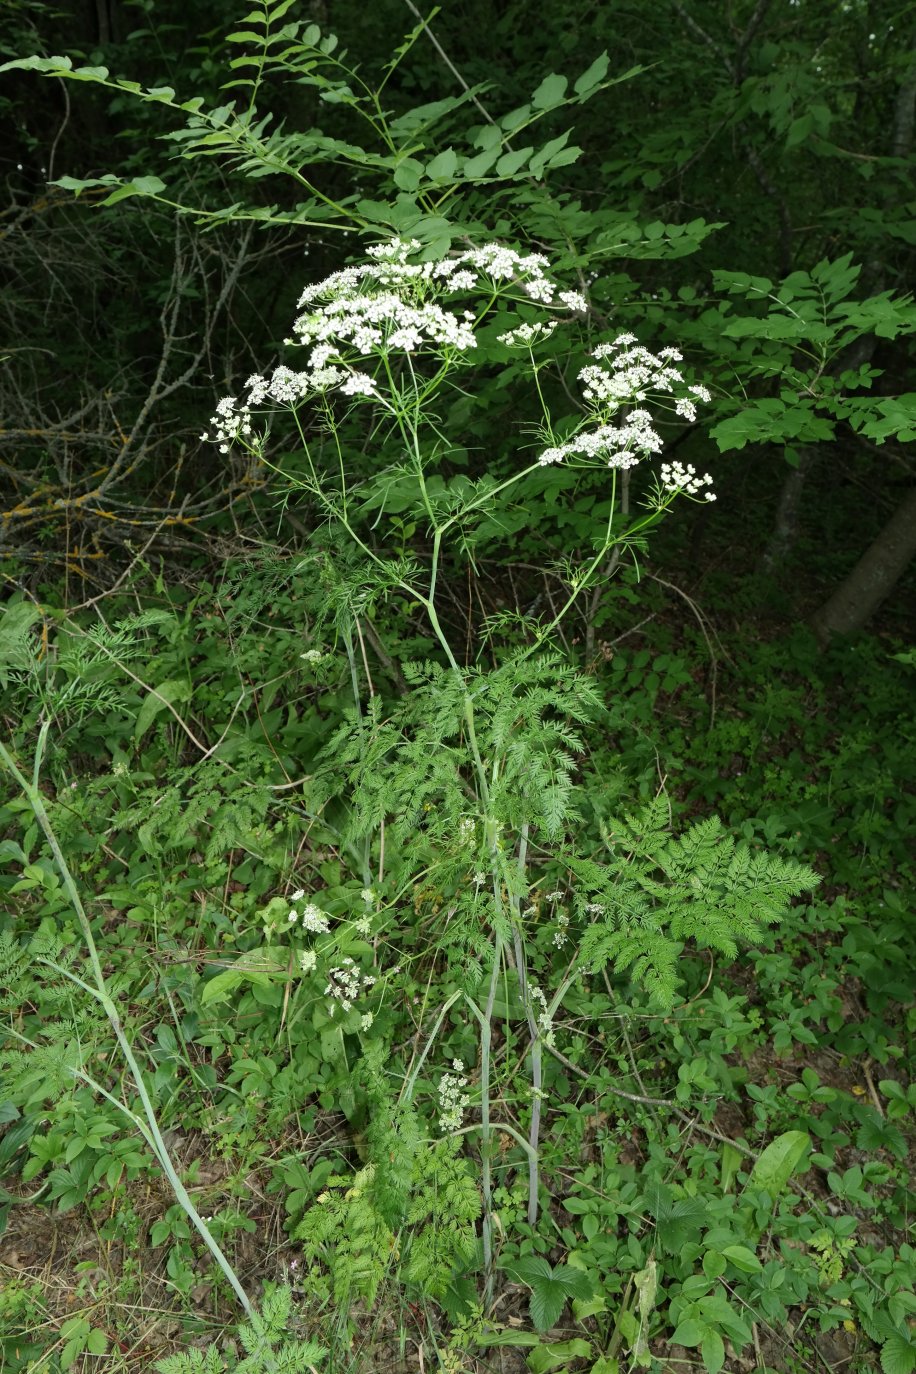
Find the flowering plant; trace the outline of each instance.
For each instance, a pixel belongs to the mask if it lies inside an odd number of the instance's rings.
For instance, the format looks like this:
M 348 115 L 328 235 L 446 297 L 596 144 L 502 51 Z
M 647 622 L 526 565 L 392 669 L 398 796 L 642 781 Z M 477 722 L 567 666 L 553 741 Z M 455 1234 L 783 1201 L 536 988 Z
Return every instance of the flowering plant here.
M 316 815 L 344 794 L 348 812 L 337 838 L 357 861 L 364 890 L 406 889 L 422 874 L 446 897 L 449 916 L 437 938 L 459 981 L 401 1091 L 407 1102 L 447 1011 L 461 996 L 480 1026 L 479 1078 L 473 1093 L 460 1056 L 438 1081 L 440 1127 L 448 1132 L 481 1130 L 485 1265 L 491 1269 L 491 1032 L 498 983 L 508 963 L 513 964 L 530 1037 L 531 1117 L 527 1141 L 507 1122 L 499 1127 L 520 1141 L 529 1161 L 529 1218 L 536 1216 L 542 1049 L 554 1052 L 560 1007 L 581 960 L 575 952 L 550 997 L 528 972 L 530 923 L 536 915 L 531 850 L 561 841 L 572 816 L 575 758 L 583 746 L 582 728 L 600 706 L 591 682 L 547 645 L 584 590 L 605 574 L 608 556 L 656 523 L 679 496 L 712 498 L 709 476 L 672 461 L 644 485 L 644 512 L 621 528 L 617 481 L 662 452 L 661 421 L 691 422 L 710 393 L 686 380 L 676 348 L 653 354 L 628 333 L 595 344 L 579 370 L 578 417 L 554 420 L 547 382 L 557 328 L 585 323 L 589 305 L 580 291 L 561 288 L 544 257 L 491 243 L 446 256 L 421 258 L 419 242 L 395 240 L 369 248 L 367 262 L 340 270 L 302 293 L 288 346 L 304 355 L 302 364 L 248 377 L 244 395 L 219 401 L 207 435 L 224 451 L 241 444 L 259 462 L 273 466 L 272 419 L 287 414 L 298 435 L 297 471 L 286 478 L 309 496 L 333 538 L 323 558 L 341 580 L 355 559 L 349 592 L 335 601 L 336 624 L 349 658 L 355 712 L 320 757 L 310 786 Z M 525 498 L 525 480 L 556 466 L 607 474 L 610 500 L 604 529 L 585 565 L 569 571 L 561 603 L 547 623 L 521 622 L 525 639 L 489 671 L 464 663 L 439 610 L 449 573 L 466 550 L 469 526 L 513 490 Z M 473 365 L 509 367 L 518 357 L 532 384 L 536 419 L 533 453 L 526 464 L 502 454 L 500 470 L 447 486 L 435 472 L 459 446 L 441 412 L 468 388 L 458 375 Z M 402 665 L 404 691 L 382 711 L 368 666 L 360 624 L 373 598 L 397 590 L 425 612 L 439 661 Z M 408 557 L 394 558 L 385 538 L 386 495 L 395 481 L 407 486 L 420 534 Z M 347 1015 L 378 978 L 347 959 L 326 972 L 325 998 Z M 374 474 L 355 482 L 348 456 L 354 424 L 364 449 L 377 455 Z M 551 947 L 559 960 L 576 936 L 565 911 L 559 912 Z M 302 930 L 321 931 L 322 912 L 308 905 L 301 914 Z M 460 1125 L 473 1096 L 481 1104 L 478 1126 Z M 607 908 L 603 902 L 585 902 L 586 920 Z

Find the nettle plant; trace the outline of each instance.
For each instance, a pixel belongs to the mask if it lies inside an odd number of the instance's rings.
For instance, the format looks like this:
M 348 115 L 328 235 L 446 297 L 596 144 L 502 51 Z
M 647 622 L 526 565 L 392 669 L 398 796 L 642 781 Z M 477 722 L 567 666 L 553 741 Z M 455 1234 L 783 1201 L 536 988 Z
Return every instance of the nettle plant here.
M 483 1207 L 482 1248 L 488 1289 L 494 1264 L 492 1160 L 496 1135 L 514 1139 L 528 1162 L 529 1222 L 537 1217 L 545 1052 L 555 1054 L 566 994 L 577 979 L 605 968 L 644 986 L 660 1007 L 675 996 L 678 957 L 688 940 L 731 957 L 817 878 L 804 867 L 748 851 L 708 820 L 673 838 L 662 807 L 594 834 L 581 818 L 577 761 L 602 713 L 600 689 L 557 646 L 562 620 L 607 570 L 612 552 L 639 544 L 679 498 L 712 499 L 710 475 L 667 461 L 644 482 L 639 513 L 622 524 L 619 495 L 623 475 L 661 454 L 664 414 L 690 422 L 709 393 L 685 377 L 676 348 L 653 354 L 628 333 L 591 345 L 578 370 L 581 394 L 579 419 L 554 420 L 548 402 L 546 343 L 561 326 L 578 331 L 589 310 L 582 294 L 557 284 L 544 257 L 492 243 L 444 255 L 396 238 L 303 292 L 289 345 L 303 353 L 303 364 L 249 377 L 243 395 L 220 400 L 207 435 L 224 453 L 241 444 L 310 504 L 314 520 L 300 575 L 313 589 L 317 622 L 348 654 L 353 709 L 320 754 L 305 789 L 308 812 L 333 824 L 333 840 L 375 902 L 373 937 L 351 961 L 343 996 L 333 940 L 310 942 L 296 995 L 311 997 L 315 1032 L 334 1028 L 376 1053 L 385 1022 L 366 1013 L 394 999 L 405 959 L 435 958 L 440 995 L 422 1049 L 402 1072 L 397 1107 L 386 1118 L 400 1145 L 381 1149 L 346 1196 L 360 1211 L 359 1235 L 370 1237 L 341 1278 L 339 1297 L 358 1289 L 372 1235 L 392 1224 L 373 1191 L 393 1158 L 408 1175 L 421 1138 L 412 1106 L 421 1083 L 447 1137 L 479 1134 Z M 589 557 L 566 564 L 561 602 L 544 622 L 512 612 L 488 621 L 473 652 L 443 610 L 450 579 L 474 558 L 476 528 L 507 496 L 523 504 L 534 473 L 557 464 L 606 475 L 611 511 Z M 454 405 L 474 395 L 476 378 L 511 368 L 527 378 L 539 409 L 528 462 L 500 454 L 498 470 L 472 478 L 448 463 L 463 438 L 448 427 Z M 426 660 L 398 664 L 399 692 L 386 695 L 373 682 L 363 631 L 377 607 L 398 598 L 424 617 L 434 650 Z M 497 1103 L 494 1020 L 509 1008 L 528 1043 L 527 1127 Z M 299 1232 L 317 1265 L 322 1242 L 339 1269 L 327 1228 L 307 1214 Z M 476 1046 L 476 1064 L 438 1047 L 451 1033 Z M 402 535 L 406 508 L 419 532 L 406 550 Z M 532 530 L 546 524 L 536 498 L 527 505 Z M 280 425 L 296 437 L 280 451 L 273 436 Z M 373 1297 L 379 1277 L 376 1269 L 361 1291 Z M 400 494 L 396 515 L 385 503 L 394 487 Z

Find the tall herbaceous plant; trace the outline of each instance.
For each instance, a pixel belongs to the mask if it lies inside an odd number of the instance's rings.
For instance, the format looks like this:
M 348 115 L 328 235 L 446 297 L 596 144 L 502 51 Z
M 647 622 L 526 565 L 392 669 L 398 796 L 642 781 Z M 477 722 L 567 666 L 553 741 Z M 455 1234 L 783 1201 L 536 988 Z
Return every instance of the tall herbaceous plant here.
M 607 577 L 622 546 L 637 547 L 679 498 L 713 501 L 710 476 L 662 456 L 664 423 L 693 420 L 710 393 L 688 375 L 676 348 L 652 352 L 627 332 L 582 346 L 589 305 L 581 292 L 556 280 L 545 257 L 493 243 L 435 257 L 418 242 L 395 239 L 368 249 L 367 259 L 304 289 L 288 343 L 291 361 L 218 402 L 207 436 L 225 453 L 238 445 L 275 470 L 279 488 L 307 505 L 312 533 L 300 566 L 324 639 L 302 655 L 310 661 L 332 652 L 348 657 L 353 709 L 313 765 L 304 800 L 312 816 L 334 819 L 336 842 L 362 885 L 359 940 L 343 954 L 318 906 L 299 924 L 292 910 L 301 996 L 312 1003 L 315 1032 L 344 1034 L 395 1087 L 383 1115 L 390 1138 L 351 1189 L 315 1205 L 298 1230 L 309 1259 L 335 1234 L 331 1268 L 359 1232 L 366 1243 L 339 1278 L 337 1298 L 347 1298 L 361 1271 L 363 1296 L 371 1297 L 392 1252 L 378 1237 L 399 1218 L 383 1197 L 395 1166 L 412 1200 L 399 1219 L 421 1226 L 432 1158 L 454 1184 L 453 1233 L 460 1213 L 473 1241 L 431 1259 L 416 1244 L 406 1263 L 435 1295 L 456 1266 L 474 1267 L 474 1223 L 481 1210 L 482 1263 L 489 1289 L 494 1269 L 493 1149 L 508 1142 L 527 1181 L 529 1223 L 538 1217 L 543 1117 L 552 1104 L 545 1056 L 577 1057 L 575 1028 L 564 1026 L 564 1004 L 580 981 L 605 969 L 623 990 L 640 983 L 659 1007 L 673 1000 L 679 956 L 688 940 L 731 957 L 813 879 L 811 872 L 737 846 L 713 818 L 672 837 L 664 805 L 610 825 L 582 819 L 602 812 L 600 796 L 587 796 L 577 764 L 602 718 L 601 686 L 577 667 L 562 628 L 583 594 Z M 556 464 L 604 479 L 607 517 L 592 549 L 567 561 L 550 614 L 537 618 L 513 613 L 484 622 L 478 643 L 452 613 L 450 583 L 475 564 L 475 534 L 511 502 L 525 510 L 530 530 L 556 536 L 535 475 Z M 481 378 L 492 388 L 502 373 L 528 387 L 517 412 L 538 419 L 506 434 L 500 452 L 479 456 L 474 479 L 449 460 L 469 444 L 452 417 L 464 415 Z M 435 647 L 426 659 L 398 664 L 399 691 L 383 692 L 373 676 L 364 633 L 379 609 L 397 607 Z M 404 1054 L 389 1011 L 403 1002 L 404 968 L 424 957 L 431 972 L 412 1053 Z M 578 420 L 554 420 L 548 399 L 561 378 L 578 378 Z M 480 1161 L 479 1192 L 455 1183 L 469 1135 Z M 422 1149 L 416 1109 L 420 1096 L 443 1137 L 432 1156 Z M 381 1256 L 374 1279 L 364 1273 L 373 1244 Z M 638 514 L 620 512 L 623 488 Z M 555 347 L 559 330 L 568 331 L 568 351 Z M 524 1053 L 506 1032 L 513 1019 Z

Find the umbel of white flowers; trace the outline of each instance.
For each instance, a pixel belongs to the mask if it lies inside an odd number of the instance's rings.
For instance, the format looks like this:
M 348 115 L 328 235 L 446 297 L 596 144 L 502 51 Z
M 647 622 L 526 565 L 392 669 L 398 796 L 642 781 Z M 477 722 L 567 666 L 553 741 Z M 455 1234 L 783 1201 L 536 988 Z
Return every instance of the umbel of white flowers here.
M 295 409 L 309 400 L 327 403 L 334 394 L 395 412 L 393 355 L 425 355 L 451 364 L 476 348 L 475 330 L 495 303 L 537 305 L 567 318 L 588 312 L 587 301 L 578 291 L 562 290 L 547 272 L 548 260 L 539 253 L 521 254 L 497 242 L 424 262 L 410 261 L 423 247 L 417 240 L 395 240 L 368 248 L 368 262 L 344 268 L 303 291 L 289 344 L 307 350 L 306 364 L 301 370 L 281 365 L 268 377 L 256 374 L 247 379 L 245 399 L 221 398 L 204 438 L 216 442 L 223 453 L 236 443 L 258 454 L 264 439 L 255 430 L 251 413 L 263 407 Z M 537 460 L 544 466 L 574 459 L 624 469 L 661 450 L 663 443 L 644 404 L 650 399 L 689 421 L 696 419 L 696 403 L 712 399 L 706 387 L 688 384 L 675 364 L 683 360 L 677 348 L 665 348 L 656 356 L 638 344 L 633 334 L 624 334 L 591 350 L 592 362 L 579 371 L 585 415 L 581 429 L 567 441 L 544 448 Z M 550 337 L 560 321 L 546 314 L 541 320 L 526 319 L 497 339 L 507 347 L 532 349 Z M 712 480 L 672 464 L 662 467 L 661 490 L 695 495 Z

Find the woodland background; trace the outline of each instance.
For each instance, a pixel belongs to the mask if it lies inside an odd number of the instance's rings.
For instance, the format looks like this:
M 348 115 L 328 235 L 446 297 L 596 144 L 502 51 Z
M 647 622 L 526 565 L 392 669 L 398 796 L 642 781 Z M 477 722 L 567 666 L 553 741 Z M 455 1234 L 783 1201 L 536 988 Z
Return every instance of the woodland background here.
M 0 323 L 0 672 L 5 740 L 25 771 L 43 722 L 51 721 L 44 788 L 76 874 L 93 893 L 106 966 L 188 1176 L 249 1279 L 291 1283 L 304 1333 L 334 1347 L 331 1368 L 440 1368 L 594 1369 L 689 1363 L 728 1369 L 916 1368 L 909 1170 L 912 1145 L 913 729 L 916 380 L 912 357 L 916 247 L 916 5 L 882 0 L 676 0 L 535 5 L 526 0 L 451 0 L 430 14 L 400 0 L 283 5 L 237 14 L 202 0 L 99 0 L 62 6 L 6 0 L 0 54 L 11 66 L 0 83 Z M 285 1013 L 277 987 L 247 989 L 242 1005 L 202 1000 L 200 979 L 223 967 L 297 858 L 333 892 L 347 882 L 328 836 L 303 840 L 294 786 L 345 714 L 348 674 L 299 680 L 329 589 L 301 582 L 314 513 L 257 468 L 200 440 L 216 400 L 277 359 L 301 289 L 395 232 L 440 251 L 489 238 L 540 248 L 585 291 L 600 330 L 631 329 L 648 345 L 675 343 L 714 392 L 713 405 L 667 438 L 669 451 L 714 473 L 717 503 L 680 507 L 636 561 L 623 560 L 566 632 L 563 649 L 608 703 L 580 769 L 629 807 L 663 796 L 675 821 L 719 813 L 734 835 L 816 867 L 817 896 L 731 971 L 690 964 L 681 1009 L 664 1019 L 616 988 L 635 1018 L 608 1023 L 586 998 L 576 1013 L 594 1034 L 549 1132 L 553 1221 L 506 1238 L 498 1329 L 475 1305 L 475 1282 L 459 1274 L 446 1294 L 396 1275 L 344 1302 L 333 1275 L 317 1315 L 298 1287 L 291 1231 L 328 1182 L 363 1163 L 366 1085 L 350 1060 L 275 1056 Z M 44 1060 L 1 1099 L 0 1369 L 138 1369 L 225 1331 L 227 1295 L 137 1142 L 91 1090 L 51 1091 Z M 534 535 L 523 511 L 506 507 L 446 583 L 447 618 L 469 642 L 489 617 L 547 612 L 564 584 L 563 557 L 586 560 L 601 493 L 559 477 L 544 489 L 557 518 Z M 0 923 L 11 962 L 47 922 L 66 929 L 68 902 L 13 788 L 0 799 Z M 783 1181 L 757 1257 L 718 1252 L 704 1229 L 713 1199 L 730 1207 L 741 1160 L 796 1132 L 814 1142 L 802 1197 Z M 416 615 L 384 601 L 366 609 L 364 649 L 380 692 L 398 698 L 405 661 L 430 651 Z M 467 447 L 447 476 L 485 472 L 530 419 L 494 379 L 463 417 Z M 18 965 L 3 1022 L 57 1055 L 63 998 Z M 398 148 L 373 140 L 349 81 L 330 65 L 343 55 L 383 96 Z M 423 999 L 428 895 L 417 891 L 405 1025 Z M 536 1274 L 511 1264 L 545 1255 L 562 1305 L 548 1323 L 535 1317 Z M 423 550 L 425 531 L 403 502 L 399 551 Z M 504 1135 L 504 1212 L 512 1214 L 513 1142 Z M 649 1255 L 659 1263 L 659 1294 L 641 1304 Z M 685 1317 L 693 1268 L 707 1284 Z M 265 126 L 237 120 L 254 95 Z M 598 1284 L 584 1298 L 569 1271 Z

